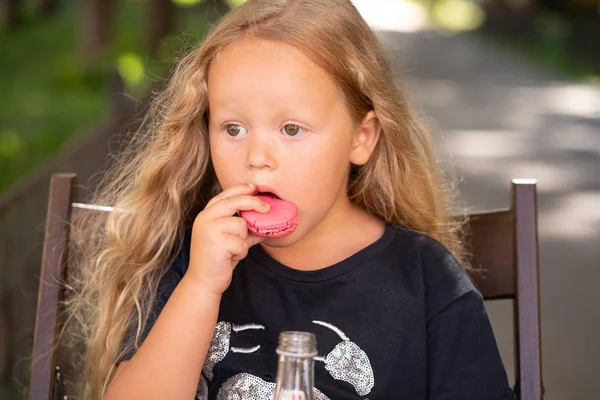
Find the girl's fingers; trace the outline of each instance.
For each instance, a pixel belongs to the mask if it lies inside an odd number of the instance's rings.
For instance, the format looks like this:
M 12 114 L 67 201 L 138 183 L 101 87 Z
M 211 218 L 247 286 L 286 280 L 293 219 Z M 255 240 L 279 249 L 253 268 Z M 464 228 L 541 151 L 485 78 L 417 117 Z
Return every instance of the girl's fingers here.
M 215 218 L 219 218 L 231 216 L 240 211 L 248 211 L 252 210 L 263 213 L 267 213 L 270 209 L 270 205 L 259 198 L 255 196 L 247 195 L 237 195 L 239 196 L 234 196 L 222 198 L 212 205 L 209 209 L 205 210 L 210 217 Z
M 233 186 L 223 191 L 216 196 L 211 199 L 207 204 L 205 208 L 206 209 L 212 206 L 216 203 L 224 198 L 235 196 L 253 194 L 256 189 L 255 185 L 249 184 L 243 184 L 239 185 Z
M 238 237 L 246 242 L 248 247 L 249 248 L 265 240 L 265 237 L 256 235 L 252 233 L 248 230 L 246 221 L 239 217 L 227 217 L 219 220 L 219 228 L 224 233 Z
M 248 234 L 245 240 L 248 245 L 248 249 L 249 248 L 257 244 L 258 244 L 266 239 L 265 237 L 256 235 L 252 233 L 248 233 Z
M 223 235 L 225 236 L 223 244 L 224 248 L 231 256 L 231 261 L 239 261 L 243 259 L 247 256 L 249 247 L 245 240 L 233 235 Z
M 222 218 L 217 221 L 218 225 L 218 229 L 227 234 L 237 236 L 243 240 L 247 240 L 248 232 L 247 224 L 245 220 L 239 217 L 235 217 L 230 217 Z
M 258 236 L 251 233 L 250 232 L 245 240 L 238 238 L 243 244 L 238 242 L 235 244 L 240 247 L 238 248 L 239 252 L 235 255 L 232 255 L 232 261 L 240 261 L 245 258 L 248 254 L 250 248 L 266 239 L 265 237 Z

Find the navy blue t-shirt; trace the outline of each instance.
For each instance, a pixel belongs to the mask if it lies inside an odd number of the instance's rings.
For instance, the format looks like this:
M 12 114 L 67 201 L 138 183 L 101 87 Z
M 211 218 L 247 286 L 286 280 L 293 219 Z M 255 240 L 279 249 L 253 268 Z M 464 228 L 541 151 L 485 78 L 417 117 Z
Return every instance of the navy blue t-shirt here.
M 234 270 L 232 282 L 222 297 L 217 326 L 202 373 L 197 399 L 271 399 L 277 370 L 276 348 L 280 331 L 311 331 L 317 336 L 318 356 L 315 361 L 315 399 L 476 400 L 514 400 L 482 298 L 454 257 L 437 241 L 399 226 L 387 224 L 383 237 L 340 263 L 315 271 L 300 271 L 289 268 L 272 258 L 258 245 L 251 248 L 248 255 Z M 146 335 L 188 267 L 191 231 L 187 232 L 180 254 L 161 280 L 155 305 L 144 331 Z M 129 359 L 134 355 L 130 352 L 121 359 Z

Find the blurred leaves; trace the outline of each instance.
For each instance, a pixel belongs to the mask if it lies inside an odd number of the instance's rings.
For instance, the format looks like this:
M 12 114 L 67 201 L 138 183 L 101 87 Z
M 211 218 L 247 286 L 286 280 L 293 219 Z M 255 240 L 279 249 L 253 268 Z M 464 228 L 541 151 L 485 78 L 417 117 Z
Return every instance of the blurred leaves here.
M 176 6 L 183 7 L 190 7 L 198 4 L 202 2 L 204 0 L 172 0 L 172 1 Z
M 240 6 L 246 2 L 248 0 L 226 0 L 226 2 L 231 9 L 236 8 Z
M 140 56 L 134 53 L 130 52 L 122 54 L 118 59 L 117 64 L 117 70 L 128 86 L 134 86 L 140 83 L 144 77 L 145 69 L 142 60 Z
M 440 0 L 435 2 L 432 11 L 432 15 L 437 25 L 445 29 L 452 31 L 464 31 L 477 29 L 482 25 L 485 19 L 485 13 L 481 7 L 475 2 L 467 0 Z
M 173 57 L 195 44 L 203 37 L 209 18 L 201 8 L 181 13 L 176 32 L 186 32 L 185 37 L 172 36 L 162 40 L 156 58 L 150 59 L 144 55 L 146 29 L 148 28 L 147 11 L 150 0 L 131 0 L 119 2 L 113 23 L 113 39 L 103 58 L 95 65 L 87 67 L 76 53 L 79 16 L 75 0 L 64 0 L 63 5 L 56 14 L 45 18 L 37 17 L 13 32 L 0 34 L 0 153 L 0 194 L 28 174 L 39 164 L 58 154 L 67 143 L 86 133 L 86 129 L 109 113 L 109 73 L 116 69 L 125 80 L 129 95 L 141 97 L 155 84 L 167 76 Z
M 21 147 L 21 140 L 15 129 L 8 129 L 0 132 L 0 157 L 7 159 L 11 158 L 18 153 Z
M 36 19 L 14 31 L 0 37 L 0 99 L 0 133 L 1 137 L 0 176 L 0 192 L 4 191 L 38 164 L 57 152 L 68 139 L 100 115 L 106 107 L 104 100 L 107 96 L 103 77 L 96 71 L 85 72 L 74 52 L 75 44 L 75 14 L 73 10 L 66 9 L 50 17 Z

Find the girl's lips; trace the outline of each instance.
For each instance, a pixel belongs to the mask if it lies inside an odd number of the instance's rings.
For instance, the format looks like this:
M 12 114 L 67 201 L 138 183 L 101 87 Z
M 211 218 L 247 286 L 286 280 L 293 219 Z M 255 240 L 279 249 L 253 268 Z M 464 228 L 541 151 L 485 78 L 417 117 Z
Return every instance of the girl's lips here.
M 280 194 L 276 192 L 273 188 L 267 185 L 256 185 L 256 190 L 255 195 L 258 194 L 264 194 L 269 193 L 274 195 L 278 198 L 282 200 L 284 200 L 280 195 Z

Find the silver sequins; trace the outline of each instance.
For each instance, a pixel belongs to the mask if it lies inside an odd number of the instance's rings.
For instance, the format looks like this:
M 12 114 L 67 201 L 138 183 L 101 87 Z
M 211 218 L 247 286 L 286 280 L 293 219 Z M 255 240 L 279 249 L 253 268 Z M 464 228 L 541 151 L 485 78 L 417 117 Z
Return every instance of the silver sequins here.
M 197 389 L 196 398 L 198 400 L 207 400 L 208 398 L 208 388 L 207 383 L 205 379 L 201 374 L 199 384 Z
M 345 341 L 338 344 L 325 358 L 325 366 L 328 372 L 336 379 L 344 381 L 352 384 L 359 395 L 364 395 L 369 394 L 374 385 L 374 380 L 373 371 L 366 353 L 357 345 L 350 341 Z
M 272 400 L 274 395 L 275 383 L 267 382 L 253 375 L 245 373 L 241 373 L 230 378 L 223 384 L 218 394 L 217 400 Z M 314 396 L 315 400 L 328 400 L 330 399 L 318 390 L 314 388 Z
M 217 397 L 218 400 L 271 400 L 273 395 L 274 385 L 273 383 L 266 382 L 255 376 L 246 373 L 242 373 L 234 376 L 226 381 L 222 386 Z
M 325 363 L 326 369 L 331 375 L 335 379 L 350 383 L 359 395 L 363 396 L 371 392 L 374 385 L 373 371 L 369 360 L 365 352 L 348 338 L 340 329 L 329 323 L 318 321 L 313 321 L 314 323 L 325 327 L 336 333 L 343 340 L 325 357 L 315 357 L 315 361 Z M 225 358 L 229 351 L 239 353 L 253 353 L 260 349 L 260 345 L 250 348 L 230 348 L 230 340 L 232 332 L 260 329 L 265 329 L 263 325 L 252 324 L 237 326 L 221 321 L 216 326 L 203 368 L 203 374 L 208 380 L 212 380 L 214 366 Z M 253 375 L 242 373 L 232 377 L 223 384 L 219 390 L 218 399 L 227 400 L 271 400 L 274 394 L 275 383 L 266 382 Z M 196 398 L 200 400 L 206 400 L 208 396 L 207 380 L 201 377 Z M 314 392 L 314 400 L 330 400 L 316 388 Z
M 216 327 L 208 351 L 203 368 L 204 375 L 211 381 L 213 377 L 213 369 L 216 364 L 224 359 L 229 350 L 231 331 L 231 324 L 227 322 L 219 322 Z

